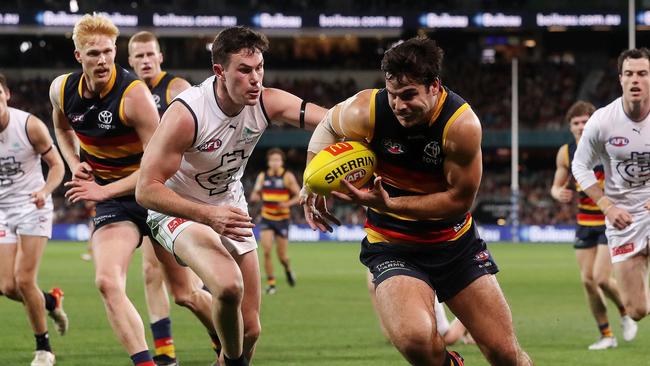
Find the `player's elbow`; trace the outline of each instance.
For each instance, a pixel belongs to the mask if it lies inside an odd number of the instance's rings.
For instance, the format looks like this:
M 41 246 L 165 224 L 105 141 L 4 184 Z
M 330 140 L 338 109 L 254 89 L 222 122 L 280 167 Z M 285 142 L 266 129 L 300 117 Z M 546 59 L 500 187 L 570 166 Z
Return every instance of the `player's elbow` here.
M 149 188 L 150 184 L 148 184 L 146 180 L 140 177 L 136 185 L 135 194 L 136 202 L 141 206 L 147 208 L 151 208 L 150 204 L 151 200 L 151 189 Z

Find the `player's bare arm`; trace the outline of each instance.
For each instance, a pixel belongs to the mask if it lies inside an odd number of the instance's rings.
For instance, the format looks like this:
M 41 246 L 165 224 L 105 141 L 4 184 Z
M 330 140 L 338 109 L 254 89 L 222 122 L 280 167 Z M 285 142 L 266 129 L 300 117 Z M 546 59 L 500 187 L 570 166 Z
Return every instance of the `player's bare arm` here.
M 249 198 L 249 202 L 253 203 L 261 200 L 261 192 L 263 185 L 264 177 L 264 173 L 259 173 L 257 176 L 254 186 Z
M 299 203 L 300 197 L 300 189 L 301 189 L 295 176 L 292 172 L 287 171 L 284 176 L 284 182 L 285 186 L 290 194 L 290 198 L 288 201 L 282 202 L 279 205 L 282 207 L 290 207 Z
M 70 125 L 67 116 L 63 113 L 62 96 L 62 85 L 67 75 L 61 75 L 54 80 L 51 84 L 49 93 L 50 101 L 53 107 L 52 116 L 55 134 L 61 154 L 68 165 L 72 173 L 74 178 L 78 179 L 89 180 L 93 180 L 92 169 L 87 163 L 81 163 L 79 153 L 80 149 L 79 145 L 79 141 L 74 131 Z
M 435 219 L 458 216 L 468 212 L 472 205 L 479 187 L 482 173 L 482 159 L 480 147 L 481 141 L 481 127 L 479 121 L 474 112 L 469 109 L 462 113 L 449 129 L 444 148 L 446 157 L 443 169 L 448 189 L 443 191 L 425 195 L 393 197 L 389 197 L 386 191 L 381 187 L 381 177 L 375 179 L 374 187 L 366 192 L 357 189 L 346 181 L 341 181 L 350 191 L 348 195 L 338 192 L 331 192 L 335 197 L 345 201 L 392 212 L 417 219 Z
M 47 198 L 61 183 L 63 179 L 65 170 L 63 161 L 60 156 L 56 147 L 53 143 L 48 130 L 44 123 L 37 117 L 31 115 L 28 119 L 26 128 L 28 137 L 37 153 L 41 154 L 42 161 L 43 159 L 48 167 L 48 173 L 43 187 L 38 191 L 31 193 L 32 199 L 37 208 L 41 208 L 45 205 Z
M 558 151 L 556 157 L 556 167 L 551 192 L 552 197 L 558 201 L 563 203 L 567 203 L 571 201 L 573 197 L 573 192 L 567 188 L 570 177 L 570 173 L 568 163 L 568 145 L 563 145 Z
M 125 94 L 123 102 L 123 112 L 120 118 L 126 125 L 134 128 L 139 137 L 144 149 L 156 128 L 158 123 L 158 113 L 150 93 L 144 82 L 137 81 Z M 73 202 L 81 200 L 98 201 L 103 201 L 115 197 L 134 194 L 137 180 L 139 173 L 139 169 L 126 177 L 102 186 L 93 181 L 77 180 L 73 180 L 64 184 L 70 189 L 66 192 L 66 197 Z
M 218 233 L 232 239 L 241 241 L 243 237 L 251 236 L 252 232 L 248 229 L 254 227 L 248 214 L 237 208 L 230 206 L 214 206 L 201 204 L 187 200 L 165 186 L 165 182 L 178 171 L 184 152 L 192 146 L 195 127 L 194 120 L 189 110 L 181 102 L 173 103 L 164 114 L 160 125 L 154 134 L 142 158 L 140 170 L 140 175 L 136 189 L 136 200 L 144 207 L 149 208 L 168 215 L 184 218 L 210 226 Z
M 300 127 L 300 115 L 302 99 L 292 94 L 282 90 L 273 88 L 264 88 L 262 98 L 265 109 L 270 119 L 288 123 L 296 127 Z M 312 103 L 305 104 L 304 123 L 304 129 L 313 131 L 328 111 L 324 108 Z
M 314 155 L 324 148 L 344 138 L 352 140 L 369 141 L 372 129 L 370 125 L 370 112 L 369 107 L 372 90 L 364 90 L 338 104 L 329 110 L 312 135 L 308 148 L 307 163 L 311 161 Z M 327 211 L 325 198 L 309 192 L 303 186 L 299 203 L 303 205 L 306 220 L 312 229 L 323 231 L 332 231 L 332 224 L 340 225 L 340 221 Z
M 191 87 L 190 83 L 184 79 L 182 78 L 176 77 L 170 82 L 169 87 L 169 102 L 175 98 L 183 91 Z

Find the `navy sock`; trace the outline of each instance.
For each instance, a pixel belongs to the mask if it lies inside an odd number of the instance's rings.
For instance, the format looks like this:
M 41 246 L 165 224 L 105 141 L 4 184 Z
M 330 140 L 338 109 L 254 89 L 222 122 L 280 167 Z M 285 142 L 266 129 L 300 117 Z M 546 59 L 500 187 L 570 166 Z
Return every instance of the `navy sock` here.
M 214 333 L 208 332 L 212 342 L 212 347 L 215 353 L 219 356 L 221 352 L 221 344 L 218 335 Z
M 48 331 L 44 333 L 39 335 L 40 334 L 35 334 L 36 344 L 36 350 L 42 350 L 50 352 L 52 352 L 51 347 L 49 342 L 49 338 Z
M 226 366 L 248 366 L 248 362 L 244 356 L 242 354 L 239 358 L 235 359 L 230 359 L 224 355 L 224 359 L 225 363 Z
M 155 366 L 151 357 L 148 350 L 144 350 L 144 351 L 139 352 L 132 355 L 130 357 L 134 365 L 139 366 Z
M 45 302 L 45 306 L 46 310 L 51 311 L 55 309 L 56 305 L 56 299 L 49 293 L 43 292 Z

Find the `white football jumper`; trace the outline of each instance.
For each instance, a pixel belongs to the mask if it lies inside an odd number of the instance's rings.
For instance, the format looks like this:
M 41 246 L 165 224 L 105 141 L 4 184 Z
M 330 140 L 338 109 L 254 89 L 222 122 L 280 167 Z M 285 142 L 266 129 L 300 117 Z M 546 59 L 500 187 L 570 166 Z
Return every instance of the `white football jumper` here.
M 589 119 L 577 148 L 572 165 L 572 172 L 581 187 L 587 188 L 597 183 L 592 168 L 601 162 L 605 172 L 605 194 L 616 206 L 628 211 L 633 216 L 633 224 L 622 230 L 618 230 L 606 219 L 607 235 L 613 263 L 620 262 L 646 250 L 650 233 L 650 212 L 643 207 L 650 199 L 650 117 L 646 117 L 643 121 L 634 122 L 624 113 L 622 97 L 619 97 L 608 105 L 597 110 Z
M 262 134 L 270 123 L 263 109 L 262 100 L 253 106 L 246 106 L 235 116 L 227 116 L 218 105 L 214 89 L 216 79 L 213 75 L 199 85 L 190 88 L 179 94 L 173 103 L 183 103 L 193 115 L 196 128 L 192 146 L 184 152 L 179 169 L 165 184 L 169 188 L 184 198 L 195 202 L 213 205 L 231 205 L 248 212 L 248 208 L 241 179 L 249 158 Z M 173 242 L 183 229 L 190 225 L 191 221 L 179 221 L 175 218 L 150 210 L 148 221 L 156 238 L 173 254 Z M 245 242 L 236 242 L 222 236 L 222 241 L 229 251 L 236 250 L 239 255 L 258 247 L 253 236 Z

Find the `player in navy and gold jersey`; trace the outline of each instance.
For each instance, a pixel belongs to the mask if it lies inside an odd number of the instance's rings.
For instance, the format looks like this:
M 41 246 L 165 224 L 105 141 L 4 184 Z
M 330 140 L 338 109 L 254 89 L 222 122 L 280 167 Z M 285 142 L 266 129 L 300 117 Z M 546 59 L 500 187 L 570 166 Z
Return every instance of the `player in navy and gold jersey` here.
M 84 200 L 97 202 L 92 240 L 95 269 L 95 281 L 104 302 L 108 319 L 118 339 L 130 356 L 134 365 L 154 366 L 144 335 L 144 330 L 140 316 L 126 294 L 126 274 L 133 252 L 150 232 L 146 224 L 147 211 L 135 202 L 134 192 L 143 150 L 158 125 L 158 115 L 149 91 L 142 81 L 115 63 L 116 41 L 119 31 L 108 18 L 98 15 L 85 15 L 75 25 L 73 32 L 75 56 L 83 71 L 59 76 L 51 83 L 50 92 L 56 136 L 63 156 L 74 176 L 66 185 L 69 189 L 65 195 L 73 202 Z
M 436 294 L 467 328 L 490 363 L 494 365 L 531 365 L 532 361 L 517 342 L 508 305 L 494 275 L 498 270 L 469 213 L 479 187 L 482 171 L 480 122 L 470 107 L 461 97 L 441 84 L 442 51 L 432 39 L 417 37 L 396 44 L 385 52 L 382 63 L 386 81 L 384 89 L 362 91 L 331 109 L 312 136 L 309 147 L 308 161 L 322 148 L 343 138 L 367 142 L 378 157 L 375 181 L 369 191 L 361 190 L 342 180 L 350 193 L 332 192 L 334 198 L 368 207 L 365 228 L 367 236 L 362 243 L 360 258 L 373 275 L 378 314 L 393 344 L 412 365 L 463 365 L 462 358 L 454 352 L 446 352 L 444 341 L 437 331 L 433 299 Z M 331 224 L 339 224 L 338 220 L 327 211 L 324 198 L 315 195 L 303 187 L 301 201 L 304 205 L 306 219 L 313 229 L 331 230 Z
M 170 303 L 164 279 L 164 274 L 160 263 L 155 254 L 155 246 L 145 244 L 142 248 L 143 254 L 143 274 L 145 286 L 145 297 L 155 348 L 154 360 L 158 366 L 176 364 L 176 353 L 171 330 L 170 309 Z M 191 85 L 185 80 L 168 73 L 161 69 L 163 58 L 158 40 L 152 32 L 142 31 L 131 36 L 128 45 L 129 63 L 138 77 L 146 83 L 151 92 L 159 114 L 161 116 L 175 97 Z
M 266 293 L 273 295 L 276 291 L 276 282 L 273 270 L 272 252 L 274 238 L 277 245 L 277 255 L 285 270 L 287 281 L 292 288 L 295 284 L 295 277 L 290 267 L 288 253 L 288 236 L 290 216 L 290 207 L 298 203 L 300 188 L 294 174 L 284 168 L 285 154 L 281 149 L 273 148 L 267 151 L 267 170 L 258 174 L 249 202 L 262 201 L 261 215 L 262 219 L 259 225 L 261 245 L 264 251 L 264 266 L 267 277 Z
M 605 216 L 593 200 L 586 194 L 572 177 L 571 170 L 571 164 L 579 141 L 589 117 L 595 112 L 595 108 L 590 102 L 578 101 L 569 108 L 566 116 L 566 120 L 574 137 L 574 141 L 561 147 L 558 151 L 556 159 L 556 169 L 551 192 L 552 197 L 563 203 L 569 203 L 573 201 L 574 189 L 578 196 L 578 212 L 576 218 L 576 237 L 574 245 L 577 260 L 580 270 L 582 282 L 592 314 L 596 321 L 602 337 L 587 348 L 591 350 L 598 350 L 617 347 L 617 342 L 609 325 L 606 304 L 601 292 L 615 303 L 621 316 L 621 323 L 623 327 L 624 339 L 628 341 L 635 337 L 637 326 L 633 319 L 628 316 L 619 294 L 618 286 L 612 276 L 612 266 L 605 233 Z M 593 170 L 600 184 L 604 187 L 604 175 L 603 166 L 599 165 Z

